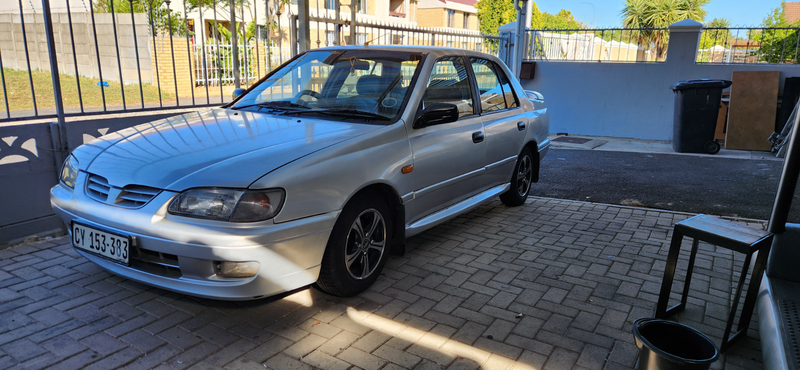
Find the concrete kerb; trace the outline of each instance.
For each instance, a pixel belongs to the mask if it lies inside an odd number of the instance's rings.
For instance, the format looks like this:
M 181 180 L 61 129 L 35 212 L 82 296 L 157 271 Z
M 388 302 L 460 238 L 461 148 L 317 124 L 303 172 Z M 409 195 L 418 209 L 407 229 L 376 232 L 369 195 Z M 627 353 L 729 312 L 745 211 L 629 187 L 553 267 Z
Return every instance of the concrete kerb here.
M 591 150 L 646 153 L 651 154 L 668 154 L 690 156 L 731 158 L 742 159 L 769 160 L 782 161 L 782 158 L 777 158 L 771 152 L 721 149 L 719 153 L 713 155 L 702 153 L 678 153 L 673 150 L 671 141 L 638 139 L 617 137 L 561 134 L 550 134 L 551 148 Z M 589 140 L 581 143 L 573 143 L 558 141 L 555 139 L 563 138 L 586 139 Z

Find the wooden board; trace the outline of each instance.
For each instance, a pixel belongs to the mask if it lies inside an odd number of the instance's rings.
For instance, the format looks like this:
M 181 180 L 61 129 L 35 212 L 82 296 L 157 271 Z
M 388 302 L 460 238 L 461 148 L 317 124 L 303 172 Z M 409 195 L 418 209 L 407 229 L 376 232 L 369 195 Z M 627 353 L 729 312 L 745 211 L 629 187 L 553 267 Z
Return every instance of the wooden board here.
M 716 129 L 714 139 L 717 140 L 725 140 L 725 124 L 727 120 L 727 116 L 728 110 L 727 105 L 721 102 L 716 125 Z
M 763 72 L 732 72 L 732 80 L 730 106 L 725 145 L 726 149 L 769 151 L 771 147 L 768 137 L 774 132 L 775 124 L 780 72 L 776 71 L 765 71 Z

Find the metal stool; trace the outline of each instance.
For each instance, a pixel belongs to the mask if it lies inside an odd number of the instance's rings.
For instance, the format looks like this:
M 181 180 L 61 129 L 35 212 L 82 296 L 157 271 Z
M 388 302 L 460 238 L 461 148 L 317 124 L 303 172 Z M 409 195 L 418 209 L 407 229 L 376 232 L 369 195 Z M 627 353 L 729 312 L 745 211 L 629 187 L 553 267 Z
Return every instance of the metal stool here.
M 719 351 L 724 351 L 748 329 L 753 311 L 756 298 L 771 244 L 773 233 L 748 227 L 712 216 L 701 214 L 677 223 L 674 229 L 656 311 L 656 318 L 664 319 L 684 309 L 686 303 L 699 240 L 737 252 L 747 254 L 745 259 Z M 693 239 L 692 247 L 681 302 L 673 307 L 667 308 L 680 250 L 684 235 Z M 731 330 L 742 289 L 749 267 L 752 255 L 760 250 L 754 266 L 751 279 L 736 332 L 731 336 Z

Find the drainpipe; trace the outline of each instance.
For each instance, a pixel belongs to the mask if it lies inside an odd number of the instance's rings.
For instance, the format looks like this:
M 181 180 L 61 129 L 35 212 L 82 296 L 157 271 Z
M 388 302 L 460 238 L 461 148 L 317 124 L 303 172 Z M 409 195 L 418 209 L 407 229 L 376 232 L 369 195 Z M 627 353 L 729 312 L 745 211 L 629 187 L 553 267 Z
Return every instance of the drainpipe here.
M 516 38 L 514 48 L 514 54 L 513 65 L 509 66 L 515 76 L 519 76 L 524 51 L 525 37 L 526 37 L 525 32 L 528 27 L 532 13 L 532 0 L 522 0 L 520 1 L 514 1 L 514 6 L 517 11 L 517 21 Z M 520 2 L 523 4 L 520 6 Z

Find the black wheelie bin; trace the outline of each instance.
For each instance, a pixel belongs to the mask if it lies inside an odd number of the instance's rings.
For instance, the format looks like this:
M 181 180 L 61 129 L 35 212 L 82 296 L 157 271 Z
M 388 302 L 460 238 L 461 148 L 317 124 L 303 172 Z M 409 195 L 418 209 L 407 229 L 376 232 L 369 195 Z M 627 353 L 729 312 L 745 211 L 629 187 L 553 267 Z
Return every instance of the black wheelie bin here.
M 703 153 L 716 154 L 720 149 L 720 145 L 714 139 L 716 124 L 721 98 L 722 90 L 730 86 L 732 81 L 724 80 L 696 79 L 680 82 L 672 86 L 675 97 L 674 101 L 673 150 L 682 153 Z

